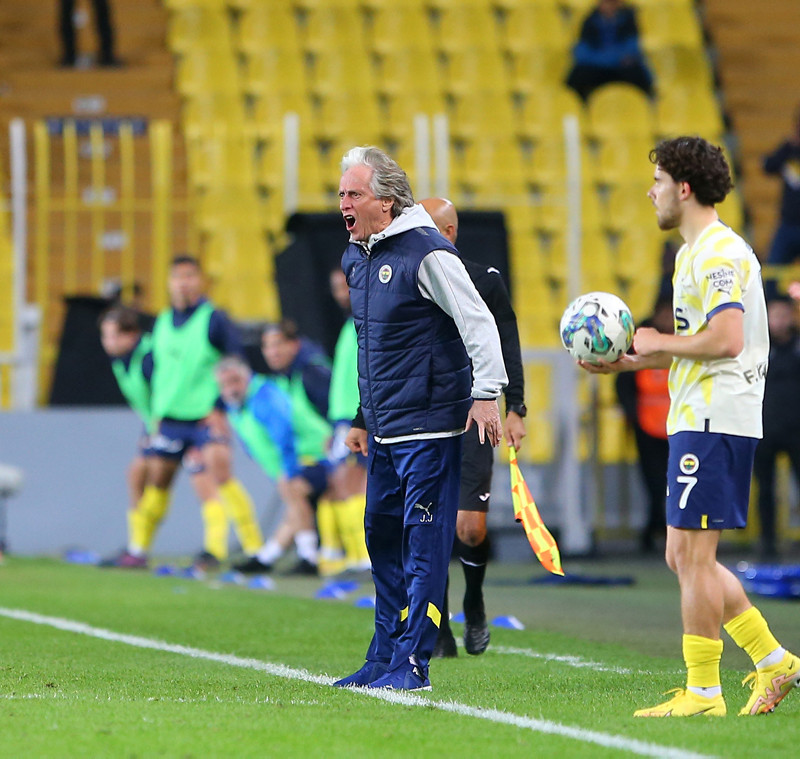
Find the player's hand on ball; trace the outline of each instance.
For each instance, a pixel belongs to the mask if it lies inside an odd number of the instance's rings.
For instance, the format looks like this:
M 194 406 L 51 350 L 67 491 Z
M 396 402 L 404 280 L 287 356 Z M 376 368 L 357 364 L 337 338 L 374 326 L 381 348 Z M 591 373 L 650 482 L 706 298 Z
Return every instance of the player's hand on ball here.
M 578 366 L 592 374 L 615 374 L 627 371 L 632 371 L 638 368 L 636 357 L 629 354 L 625 354 L 617 360 L 613 362 L 602 361 L 592 362 L 580 360 L 577 362 Z
M 637 354 L 641 356 L 648 356 L 660 352 L 661 348 L 661 334 L 656 329 L 648 327 L 643 327 L 636 330 L 633 341 L 633 347 Z

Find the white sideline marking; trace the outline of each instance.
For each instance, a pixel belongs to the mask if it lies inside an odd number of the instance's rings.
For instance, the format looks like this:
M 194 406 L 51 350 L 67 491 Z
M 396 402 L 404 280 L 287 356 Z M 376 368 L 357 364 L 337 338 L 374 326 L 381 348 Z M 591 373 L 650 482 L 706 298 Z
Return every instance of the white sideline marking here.
M 626 668 L 606 665 L 576 656 L 537 652 L 531 649 L 491 645 L 486 651 L 504 655 L 513 655 L 556 662 L 577 668 L 586 668 L 596 671 L 627 675 L 634 674 L 633 670 Z
M 362 688 L 347 688 L 347 692 L 376 698 L 394 704 L 425 707 L 531 730 L 535 732 L 556 735 L 617 750 L 627 751 L 636 755 L 664 759 L 712 759 L 706 755 L 689 752 L 679 748 L 663 746 L 621 736 L 565 725 L 547 720 L 524 716 L 498 710 L 471 706 L 453 701 L 435 701 L 412 693 Z M 316 675 L 306 670 L 228 654 L 224 654 L 143 637 L 119 633 L 63 618 L 47 616 L 25 610 L 0 607 L 0 616 L 20 621 L 33 623 L 108 641 L 121 643 L 134 647 L 171 653 L 264 672 L 277 677 L 329 686 L 336 680 L 328 675 Z

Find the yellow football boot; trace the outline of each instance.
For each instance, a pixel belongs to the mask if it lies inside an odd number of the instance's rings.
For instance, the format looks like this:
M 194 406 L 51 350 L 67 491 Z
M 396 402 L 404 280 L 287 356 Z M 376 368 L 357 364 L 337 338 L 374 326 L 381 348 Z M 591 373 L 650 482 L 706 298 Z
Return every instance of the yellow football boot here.
M 787 651 L 781 661 L 774 665 L 751 672 L 743 681 L 743 685 L 750 683 L 752 693 L 745 707 L 739 712 L 740 716 L 754 715 L 772 712 L 780 701 L 795 687 L 800 686 L 800 659 Z
M 688 690 L 677 688 L 667 692 L 665 695 L 676 694 L 672 699 L 653 707 L 638 710 L 634 713 L 633 717 L 681 717 L 704 716 L 725 716 L 727 712 L 725 701 L 722 695 L 711 698 L 700 696 Z

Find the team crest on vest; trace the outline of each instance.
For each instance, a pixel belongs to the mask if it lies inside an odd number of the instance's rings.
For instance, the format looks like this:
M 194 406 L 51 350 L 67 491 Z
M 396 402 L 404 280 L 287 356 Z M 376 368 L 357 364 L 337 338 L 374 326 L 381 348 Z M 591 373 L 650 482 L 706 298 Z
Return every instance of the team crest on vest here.
M 679 463 L 680 471 L 688 475 L 695 473 L 699 467 L 699 459 L 694 453 L 687 453 L 682 456 Z
M 390 280 L 392 276 L 392 269 L 390 265 L 386 264 L 380 268 L 378 276 L 379 280 L 382 284 L 387 284 Z

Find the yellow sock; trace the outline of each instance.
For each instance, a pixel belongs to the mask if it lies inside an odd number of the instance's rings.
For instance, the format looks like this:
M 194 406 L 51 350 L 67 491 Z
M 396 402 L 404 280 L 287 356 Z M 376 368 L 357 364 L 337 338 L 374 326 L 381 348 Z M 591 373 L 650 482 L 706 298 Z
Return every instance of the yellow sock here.
M 683 654 L 688 673 L 687 680 L 687 687 L 707 688 L 721 686 L 719 667 L 724 643 L 720 640 L 714 640 L 700 636 L 683 634 Z
M 244 486 L 236 478 L 232 478 L 218 487 L 229 515 L 233 522 L 240 543 L 244 552 L 248 555 L 255 555 L 263 543 L 263 537 L 257 519 L 253 502 Z
M 228 534 L 229 526 L 225 510 L 222 503 L 218 500 L 213 499 L 203 502 L 202 507 L 202 515 L 204 526 L 204 549 L 221 561 L 228 557 Z
M 343 569 L 342 556 L 342 544 L 337 523 L 337 512 L 342 502 L 322 498 L 318 500 L 316 517 L 319 540 L 319 570 L 321 574 L 326 575 L 336 574 Z
M 144 553 L 150 549 L 157 528 L 165 515 L 169 505 L 169 491 L 153 486 L 146 486 L 136 508 L 128 512 L 129 540 L 130 546 L 135 552 Z
M 723 626 L 735 643 L 747 653 L 755 664 L 780 647 L 780 644 L 771 632 L 765 619 L 756 607 L 751 607 Z
M 366 496 L 361 494 L 351 496 L 343 503 L 339 513 L 339 517 L 345 550 L 348 564 L 362 564 L 369 560 L 369 556 L 366 545 L 364 519 Z

